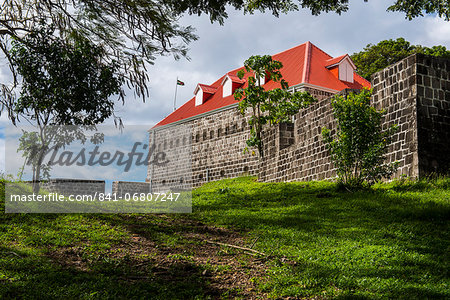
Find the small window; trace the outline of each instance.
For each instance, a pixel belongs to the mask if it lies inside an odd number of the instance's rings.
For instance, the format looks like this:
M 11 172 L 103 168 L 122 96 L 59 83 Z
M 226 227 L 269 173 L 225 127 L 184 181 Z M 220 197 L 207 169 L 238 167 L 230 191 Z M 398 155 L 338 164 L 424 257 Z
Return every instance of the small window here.
M 222 133 L 222 129 L 220 127 L 217 131 L 217 137 L 221 137 Z
M 200 136 L 197 132 L 195 139 L 196 142 L 199 142 L 200 140 Z
M 237 124 L 233 124 L 232 127 L 232 133 L 235 133 L 237 130 Z
M 207 132 L 205 129 L 203 132 L 203 140 L 206 140 L 207 138 Z
M 214 131 L 212 131 L 214 130 L 210 131 L 210 139 L 213 139 L 214 137 Z

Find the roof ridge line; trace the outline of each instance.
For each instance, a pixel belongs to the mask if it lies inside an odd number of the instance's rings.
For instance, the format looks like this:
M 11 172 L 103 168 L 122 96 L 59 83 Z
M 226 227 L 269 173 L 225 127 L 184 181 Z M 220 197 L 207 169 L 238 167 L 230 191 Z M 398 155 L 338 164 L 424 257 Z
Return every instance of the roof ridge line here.
M 320 48 L 313 44 L 311 45 L 313 46 L 318 50 L 326 55 L 330 57 L 331 60 L 333 57 L 334 56 L 332 56 Z
M 294 46 L 290 48 L 277 53 L 270 55 L 273 56 L 279 55 L 292 50 L 300 47 L 307 44 L 307 43 L 311 43 L 308 41 L 306 42 L 305 42 L 299 45 Z
M 310 63 L 311 57 L 311 43 L 308 41 L 307 40 L 305 47 L 306 45 L 305 54 L 305 59 L 302 77 L 302 82 L 307 83 L 309 80 Z

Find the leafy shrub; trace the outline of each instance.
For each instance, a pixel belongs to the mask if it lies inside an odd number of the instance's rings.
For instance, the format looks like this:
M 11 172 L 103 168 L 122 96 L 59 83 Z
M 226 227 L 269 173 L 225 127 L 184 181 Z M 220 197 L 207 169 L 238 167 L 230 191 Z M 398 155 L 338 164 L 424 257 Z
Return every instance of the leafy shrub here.
M 378 111 L 370 105 L 371 91 L 364 88 L 359 94 L 351 93 L 346 97 L 342 96 L 337 96 L 333 98 L 332 103 L 333 113 L 337 122 L 337 130 L 335 139 L 333 139 L 330 129 L 322 128 L 322 135 L 327 148 L 330 152 L 331 158 L 337 169 L 338 178 L 340 182 L 347 186 L 361 186 L 365 184 L 371 185 L 381 179 L 390 177 L 397 170 L 397 163 L 388 164 L 384 164 L 386 150 L 392 135 L 397 129 L 396 125 L 391 126 L 386 130 L 382 130 L 382 120 L 384 113 L 383 111 Z

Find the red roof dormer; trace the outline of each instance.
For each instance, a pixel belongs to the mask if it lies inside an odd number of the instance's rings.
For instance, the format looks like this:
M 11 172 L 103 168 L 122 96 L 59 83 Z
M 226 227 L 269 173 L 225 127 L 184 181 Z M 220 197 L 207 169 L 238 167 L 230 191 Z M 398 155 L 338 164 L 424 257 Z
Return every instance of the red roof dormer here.
M 233 94 L 236 89 L 242 86 L 245 82 L 245 80 L 240 78 L 236 75 L 228 73 L 224 78 L 222 82 L 222 86 L 223 91 L 222 96 L 224 98 Z
M 215 87 L 203 84 L 198 84 L 194 92 L 195 98 L 195 106 L 197 106 L 201 105 L 205 102 L 213 95 L 214 95 L 217 90 L 217 88 Z
M 326 63 L 325 67 L 331 71 L 339 80 L 347 82 L 354 83 L 354 73 L 356 69 L 356 67 L 348 54 L 327 60 Z

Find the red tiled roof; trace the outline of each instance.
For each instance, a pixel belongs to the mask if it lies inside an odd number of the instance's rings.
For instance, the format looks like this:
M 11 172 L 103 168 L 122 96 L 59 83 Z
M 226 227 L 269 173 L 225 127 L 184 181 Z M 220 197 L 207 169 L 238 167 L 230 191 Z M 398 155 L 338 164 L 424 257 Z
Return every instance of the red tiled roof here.
M 236 83 L 241 84 L 245 83 L 245 80 L 241 79 L 236 75 L 228 73 L 227 75 L 230 79 L 232 82 Z
M 313 85 L 338 92 L 344 89 L 360 89 L 364 87 L 371 87 L 370 83 L 354 72 L 354 82 L 352 83 L 339 80 L 335 74 L 330 70 L 325 67 L 335 60 L 339 63 L 346 55 L 334 58 L 329 55 L 311 43 L 307 42 L 300 45 L 284 51 L 280 53 L 273 55 L 273 59 L 279 61 L 284 65 L 281 71 L 284 79 L 292 86 L 304 83 Z M 208 100 L 201 105 L 195 106 L 195 97 L 191 99 L 175 111 L 158 123 L 155 127 L 165 125 L 202 114 L 211 111 L 236 103 L 233 95 L 222 97 L 222 85 L 224 78 L 228 75 L 233 82 L 237 82 L 246 87 L 246 80 L 250 75 L 248 72 L 241 81 L 237 76 L 237 72 L 244 68 L 242 67 L 229 72 L 210 85 L 197 84 L 206 92 L 213 94 Z M 270 80 L 262 86 L 268 90 L 280 87 L 279 83 Z M 235 81 L 237 77 L 240 81 Z
M 218 88 L 216 87 L 203 84 L 198 84 L 197 88 L 196 88 L 194 93 L 196 93 L 197 89 L 200 88 L 201 88 L 203 92 L 211 94 L 214 94 L 217 90 Z
M 341 55 L 341 56 L 330 59 L 326 61 L 326 67 L 329 67 L 333 65 L 337 64 L 343 60 L 347 55 L 346 53 L 345 55 Z

